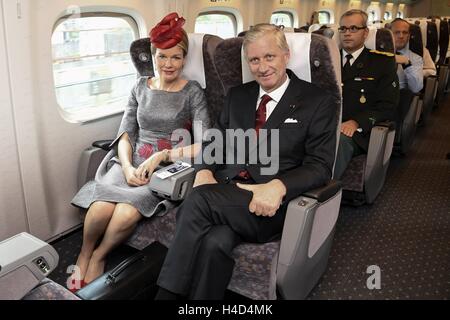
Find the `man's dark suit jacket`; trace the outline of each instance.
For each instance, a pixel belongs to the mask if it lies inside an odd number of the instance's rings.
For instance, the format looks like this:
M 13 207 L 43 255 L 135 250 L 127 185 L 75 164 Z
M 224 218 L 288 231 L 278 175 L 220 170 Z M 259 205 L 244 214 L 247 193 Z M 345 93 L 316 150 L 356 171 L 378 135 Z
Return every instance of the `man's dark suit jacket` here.
M 336 146 L 337 112 L 331 96 L 314 85 L 299 79 L 292 71 L 287 70 L 290 81 L 289 85 L 284 94 L 262 129 L 279 129 L 279 169 L 277 173 L 272 175 L 261 175 L 260 170 L 262 166 L 259 162 L 255 164 L 248 163 L 242 164 L 206 164 L 196 165 L 196 170 L 207 169 L 212 171 L 219 183 L 228 183 L 242 170 L 246 168 L 256 183 L 265 183 L 277 178 L 283 182 L 287 190 L 285 201 L 289 201 L 307 190 L 324 185 L 331 178 Z M 230 89 L 227 95 L 225 105 L 215 125 L 222 133 L 225 138 L 225 129 L 254 129 L 255 125 L 256 107 L 259 91 L 259 84 L 254 81 Z M 287 118 L 297 119 L 297 123 L 284 123 Z M 267 138 L 268 144 L 268 150 L 270 150 L 270 130 Z M 246 159 L 248 159 L 249 151 L 246 147 Z M 224 150 L 223 158 L 225 163 L 226 158 Z M 208 142 L 203 145 L 204 150 Z
M 376 123 L 387 120 L 395 120 L 396 109 L 399 101 L 399 86 L 395 58 L 393 54 L 371 50 L 365 48 L 354 62 L 348 71 L 342 70 L 343 96 L 343 100 L 342 121 L 355 120 L 363 131 L 361 133 L 357 132 L 353 135 L 353 140 L 363 149 L 367 152 L 370 138 L 371 129 Z M 360 98 L 364 95 L 364 99 Z

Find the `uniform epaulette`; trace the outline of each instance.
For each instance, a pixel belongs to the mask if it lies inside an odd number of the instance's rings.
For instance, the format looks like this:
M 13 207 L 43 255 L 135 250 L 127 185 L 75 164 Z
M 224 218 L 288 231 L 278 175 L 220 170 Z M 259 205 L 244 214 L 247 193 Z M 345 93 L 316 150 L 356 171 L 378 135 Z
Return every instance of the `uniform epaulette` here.
M 373 53 L 387 56 L 392 57 L 394 56 L 394 54 L 389 52 L 374 50 L 370 50 L 371 53 Z

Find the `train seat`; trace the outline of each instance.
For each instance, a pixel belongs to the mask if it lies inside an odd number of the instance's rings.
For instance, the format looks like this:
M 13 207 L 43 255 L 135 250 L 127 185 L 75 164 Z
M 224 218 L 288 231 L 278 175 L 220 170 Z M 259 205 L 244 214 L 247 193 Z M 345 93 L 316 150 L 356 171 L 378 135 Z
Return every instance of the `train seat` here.
M 64 287 L 57 283 L 47 278 L 45 278 L 34 288 L 23 297 L 22 300 L 81 300 L 81 299 Z
M 343 196 L 345 203 L 353 205 L 361 205 L 365 203 L 372 204 L 383 187 L 393 148 L 395 133 L 395 123 L 392 121 L 385 121 L 374 126 L 371 131 L 368 153 L 353 158 L 342 177 L 343 189 Z M 384 28 L 378 29 L 371 26 L 369 29 L 369 35 L 365 43 L 366 48 L 395 53 L 392 31 Z
M 439 89 L 439 83 L 441 80 L 439 70 L 439 66 L 437 63 L 438 59 L 439 47 L 439 39 L 438 30 L 436 22 L 432 21 L 428 19 L 420 20 L 420 25 L 425 45 L 429 52 L 433 61 L 436 65 L 437 71 L 437 77 L 436 84 L 434 89 L 433 98 L 432 108 L 436 106 L 438 87 Z
M 335 31 L 334 31 L 329 27 L 325 25 L 319 29 L 315 30 L 309 33 L 311 33 L 318 34 L 326 37 L 330 39 L 333 39 L 335 35 Z
M 449 43 L 449 28 L 448 21 L 445 19 L 441 19 L 439 25 L 439 57 L 438 64 L 445 64 L 445 62 L 447 55 Z
M 191 80 L 197 80 L 205 91 L 206 99 L 209 107 L 211 119 L 216 119 L 224 99 L 222 86 L 213 63 L 213 51 L 222 38 L 212 35 L 204 34 L 188 34 L 190 45 L 186 67 L 184 76 Z M 109 145 L 113 140 L 94 141 L 91 146 L 83 151 L 79 164 L 78 175 L 78 187 L 80 188 L 88 181 L 94 179 L 97 168 L 109 150 Z M 154 76 L 154 71 L 149 38 L 142 38 L 133 42 L 130 47 L 131 58 L 140 76 Z M 203 61 L 199 61 L 199 57 L 203 57 Z
M 197 80 L 205 90 L 205 94 L 208 104 L 211 119 L 216 119 L 222 107 L 224 97 L 222 84 L 217 73 L 213 62 L 215 49 L 222 39 L 216 36 L 199 34 L 189 34 L 189 51 L 183 75 L 186 79 Z M 158 241 L 167 246 L 172 239 L 175 226 L 175 209 L 162 216 L 154 217 L 151 219 L 145 219 L 139 223 L 137 228 L 127 243 L 135 248 L 142 249 L 154 241 Z M 140 62 L 134 57 L 139 55 L 136 51 L 149 53 L 150 43 L 149 38 L 137 40 L 131 47 L 131 50 L 137 70 Z
M 0 242 L 0 300 L 78 300 L 78 298 L 67 289 L 51 280 L 47 278 L 53 270 L 57 267 L 59 260 L 59 256 L 56 250 L 52 246 L 38 238 L 26 232 L 22 232 Z
M 414 93 L 407 88 L 400 89 L 400 98 L 399 105 L 397 109 L 396 130 L 394 145 L 394 150 L 404 156 L 410 149 L 413 143 L 417 127 L 418 117 L 420 113 L 421 104 L 419 99 L 419 95 Z
M 228 289 L 253 299 L 274 299 L 278 297 L 286 299 L 304 299 L 319 280 L 326 268 L 340 206 L 341 194 L 339 183 L 331 181 L 324 189 L 330 188 L 331 194 L 323 199 L 312 193 L 305 194 L 290 202 L 282 234 L 281 240 L 262 244 L 242 243 L 233 250 L 235 261 L 234 271 Z M 336 111 L 340 114 L 341 109 L 340 66 L 338 49 L 334 42 L 319 35 L 302 33 L 288 33 L 286 36 L 291 49 L 291 57 L 289 66 L 301 79 L 314 83 L 335 96 Z M 243 61 L 242 46 L 243 38 L 232 38 L 225 40 L 218 45 L 215 56 L 216 67 L 226 91 L 232 87 L 252 80 L 247 63 Z
M 222 39 L 214 35 L 202 34 L 188 34 L 189 42 L 189 50 L 186 63 L 184 70 L 184 76 L 188 79 L 193 80 L 197 80 L 205 91 L 205 95 L 209 106 L 211 119 L 216 119 L 224 100 L 224 91 L 220 80 L 213 64 L 213 55 L 216 47 Z M 165 215 L 152 217 L 152 219 L 144 219 L 139 222 L 137 228 L 127 241 L 127 244 L 138 249 L 143 249 L 154 241 L 158 241 L 168 246 L 172 238 L 175 227 L 175 217 L 176 207 Z M 96 170 L 101 161 L 108 151 L 111 140 L 94 142 L 92 147 L 88 148 L 83 152 L 79 167 L 79 188 L 88 181 L 94 178 Z M 150 42 L 149 38 L 143 38 L 132 43 L 130 50 L 132 60 L 140 76 L 154 76 L 154 71 L 150 47 Z M 82 216 L 86 213 L 82 210 Z
M 439 45 L 439 57 L 437 63 L 439 70 L 439 77 L 437 91 L 436 100 L 437 106 L 441 102 L 444 95 L 447 84 L 449 73 L 449 68 L 446 57 L 448 49 L 449 43 L 449 26 L 447 20 L 436 19 L 436 23 L 438 23 Z
M 438 18 L 430 18 L 432 19 L 420 20 L 421 28 L 426 25 L 427 47 L 430 51 L 433 60 L 436 64 L 437 70 L 437 83 L 434 94 L 434 102 L 433 106 L 438 107 L 441 100 L 445 92 L 446 83 L 448 78 L 448 66 L 445 62 L 446 58 L 446 53 L 448 49 L 449 36 L 448 23 Z
M 411 147 L 413 142 L 423 104 L 423 101 L 420 100 L 420 94 L 415 94 L 408 89 L 405 88 L 400 90 L 400 100 L 397 114 L 396 125 L 396 132 L 394 144 L 394 150 L 403 155 L 407 153 Z M 423 57 L 423 46 L 422 44 L 420 28 L 414 24 L 410 23 L 410 40 L 407 47 L 413 52 Z
M 419 25 L 421 29 L 422 34 L 422 38 L 424 42 L 425 46 L 429 51 L 433 61 L 435 62 L 437 61 L 438 51 L 439 42 L 438 41 L 438 32 L 437 27 L 435 22 L 427 20 L 428 19 L 420 19 L 419 21 Z
M 432 34 L 434 29 L 431 26 L 429 29 L 427 21 L 423 20 L 413 20 L 415 25 L 411 28 L 410 49 L 418 54 L 421 52 L 424 59 L 424 66 L 427 64 L 426 59 L 430 59 L 433 64 L 434 61 L 428 46 L 428 33 Z M 422 105 L 420 117 L 422 125 L 426 125 L 434 106 L 435 94 L 437 92 L 438 80 L 435 73 L 424 69 L 424 88 L 422 91 Z M 427 50 L 426 52 L 423 48 Z

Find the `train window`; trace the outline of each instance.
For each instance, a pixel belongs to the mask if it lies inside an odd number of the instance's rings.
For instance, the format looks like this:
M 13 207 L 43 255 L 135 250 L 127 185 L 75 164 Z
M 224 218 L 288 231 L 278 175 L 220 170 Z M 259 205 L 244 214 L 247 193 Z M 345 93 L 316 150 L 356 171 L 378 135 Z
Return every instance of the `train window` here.
M 278 11 L 280 12 L 274 12 L 271 17 L 271 24 L 279 25 L 283 25 L 285 27 L 290 28 L 294 27 L 294 18 L 291 12 L 284 12 Z
M 402 18 L 403 20 L 403 12 L 402 11 L 398 11 L 397 14 L 397 18 Z
M 384 20 L 390 20 L 392 16 L 391 12 L 387 11 L 385 11 L 384 14 Z
M 319 11 L 318 14 L 319 24 L 327 24 L 331 23 L 331 16 L 329 12 L 327 11 Z
M 368 13 L 368 19 L 370 22 L 374 22 L 374 21 L 378 20 L 378 16 L 376 11 L 374 10 L 370 10 Z
M 138 38 L 138 26 L 134 19 L 127 15 L 112 13 L 88 13 L 73 17 L 62 17 L 55 25 L 52 37 L 52 50 L 54 82 L 57 102 L 67 116 L 73 121 L 82 122 L 91 120 L 121 112 L 126 104 L 131 88 L 136 80 L 137 74 L 130 57 L 129 50 L 131 42 Z
M 207 13 L 201 13 L 197 18 L 195 24 L 195 33 L 204 33 L 216 35 L 224 39 L 229 38 L 235 37 L 237 29 L 237 24 L 235 16 L 231 13 L 221 12 L 209 12 Z

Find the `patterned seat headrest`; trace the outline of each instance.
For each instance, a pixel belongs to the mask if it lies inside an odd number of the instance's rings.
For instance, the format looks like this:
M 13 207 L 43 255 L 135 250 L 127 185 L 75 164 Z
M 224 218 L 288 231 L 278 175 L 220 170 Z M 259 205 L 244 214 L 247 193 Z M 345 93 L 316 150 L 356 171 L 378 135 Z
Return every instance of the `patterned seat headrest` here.
M 423 57 L 423 47 L 424 47 L 422 39 L 422 34 L 419 26 L 414 24 L 410 24 L 410 32 L 409 49 L 413 52 Z
M 433 61 L 436 62 L 437 58 L 439 41 L 438 34 L 437 26 L 435 22 L 429 21 L 425 21 L 424 25 L 426 26 L 426 40 L 425 45 L 429 51 Z M 422 27 L 422 20 L 421 22 L 421 29 Z
M 130 52 L 132 61 L 140 76 L 145 76 L 154 77 L 154 70 L 151 52 L 150 38 L 143 38 L 134 41 L 130 47 Z
M 447 21 L 445 20 L 441 20 L 439 30 L 440 28 L 439 43 L 439 54 L 440 58 L 438 63 L 440 64 L 444 64 L 445 62 L 449 44 L 449 26 Z
M 386 52 L 395 53 L 395 49 L 394 40 L 392 32 L 388 29 L 384 28 L 376 29 L 373 27 L 369 27 L 369 34 L 365 42 L 366 47 L 371 50 L 377 50 Z
M 333 39 L 335 33 L 331 28 L 327 27 L 323 28 L 321 27 L 320 29 L 312 32 L 312 33 L 317 34 L 323 35 L 324 36 L 330 39 Z

